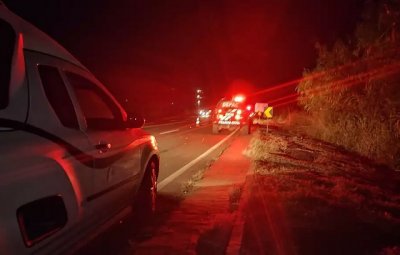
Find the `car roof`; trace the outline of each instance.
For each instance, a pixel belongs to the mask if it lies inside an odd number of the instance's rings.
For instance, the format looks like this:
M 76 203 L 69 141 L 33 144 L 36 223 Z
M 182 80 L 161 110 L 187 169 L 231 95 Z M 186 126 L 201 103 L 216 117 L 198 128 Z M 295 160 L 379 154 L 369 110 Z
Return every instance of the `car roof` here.
M 22 35 L 23 37 L 24 49 L 38 52 L 53 56 L 65 60 L 86 70 L 88 69 L 83 65 L 71 54 L 64 48 L 54 40 L 43 32 L 34 26 L 13 13 L 7 9 L 3 2 L 0 0 L 0 18 L 11 24 L 17 35 Z

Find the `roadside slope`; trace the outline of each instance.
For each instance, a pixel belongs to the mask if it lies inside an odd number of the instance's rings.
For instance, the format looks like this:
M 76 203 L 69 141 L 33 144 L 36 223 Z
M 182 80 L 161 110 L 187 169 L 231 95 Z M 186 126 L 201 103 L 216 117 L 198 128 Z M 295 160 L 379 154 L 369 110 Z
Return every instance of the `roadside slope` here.
M 376 165 L 372 161 L 329 144 L 301 136 L 291 135 L 276 128 L 267 134 L 261 130 L 252 141 L 248 153 L 254 161 L 254 173 L 247 178 L 245 195 L 242 200 L 244 220 L 242 244 L 240 254 L 400 254 L 400 180 L 399 173 L 383 166 Z

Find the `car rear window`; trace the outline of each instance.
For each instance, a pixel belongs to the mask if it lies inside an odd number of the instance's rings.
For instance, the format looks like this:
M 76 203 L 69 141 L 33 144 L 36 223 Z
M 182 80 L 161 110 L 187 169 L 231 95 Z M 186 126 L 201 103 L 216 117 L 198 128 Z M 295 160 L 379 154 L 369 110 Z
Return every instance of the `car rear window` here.
M 116 129 L 121 127 L 122 117 L 121 113 L 119 109 L 113 102 L 110 97 L 95 84 L 83 77 L 79 75 L 72 73 L 66 73 L 67 77 L 75 92 L 78 102 L 85 117 L 87 124 L 88 129 L 93 130 Z
M 11 68 L 12 58 L 14 50 L 16 37 L 15 31 L 13 29 L 10 24 L 0 19 L 0 109 L 3 109 L 7 107 L 9 103 L 9 92 L 11 73 Z
M 66 127 L 71 128 L 78 129 L 79 125 L 74 107 L 68 92 L 61 76 L 57 68 L 49 66 L 41 65 L 38 68 L 43 87 L 47 98 L 50 104 L 54 110 L 61 123 Z

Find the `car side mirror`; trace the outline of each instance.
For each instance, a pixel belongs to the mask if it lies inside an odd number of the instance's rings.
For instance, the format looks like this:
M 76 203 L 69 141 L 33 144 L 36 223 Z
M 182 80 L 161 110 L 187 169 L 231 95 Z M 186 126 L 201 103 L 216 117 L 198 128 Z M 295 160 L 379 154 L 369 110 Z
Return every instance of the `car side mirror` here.
M 128 114 L 127 119 L 125 123 L 125 128 L 141 128 L 143 127 L 145 123 L 145 119 L 143 117 L 131 114 Z

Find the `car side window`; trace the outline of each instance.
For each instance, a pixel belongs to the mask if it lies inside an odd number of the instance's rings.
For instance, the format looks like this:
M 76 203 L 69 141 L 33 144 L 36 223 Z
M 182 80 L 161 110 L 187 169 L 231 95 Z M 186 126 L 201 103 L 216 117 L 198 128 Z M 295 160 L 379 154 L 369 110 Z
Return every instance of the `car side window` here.
M 97 85 L 85 78 L 79 75 L 72 73 L 65 73 L 71 85 L 74 90 L 77 99 L 87 123 L 88 130 L 100 130 L 119 129 L 122 125 L 122 115 L 119 109 L 104 91 L 101 90 Z
M 54 110 L 58 118 L 62 124 L 66 127 L 70 128 L 79 129 L 79 125 L 74 107 L 68 92 L 58 69 L 54 67 L 42 65 L 39 65 L 38 68 L 39 73 L 46 96 L 50 104 Z
M 16 37 L 15 31 L 13 29 L 10 24 L 0 19 L 0 79 L 0 109 L 4 109 L 8 106 L 9 100 L 9 90 L 11 75 L 11 68 L 12 58 L 14 50 Z

